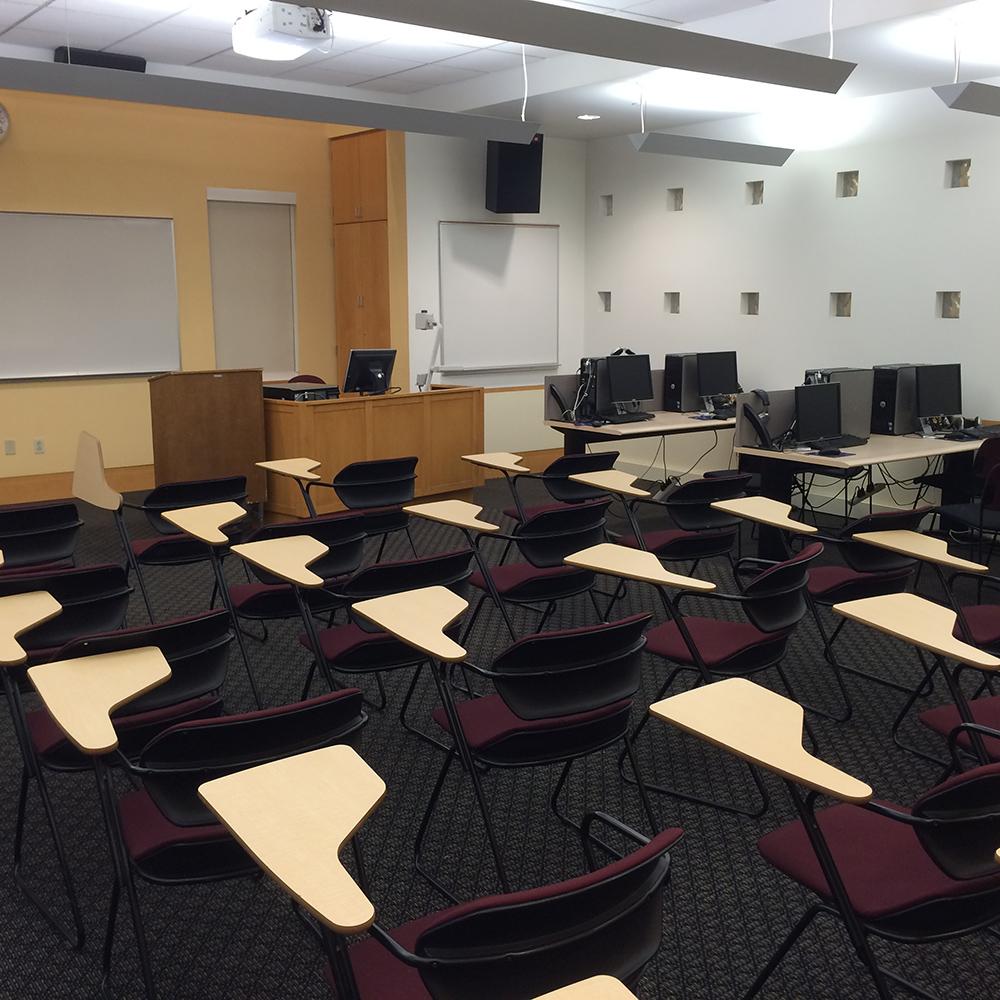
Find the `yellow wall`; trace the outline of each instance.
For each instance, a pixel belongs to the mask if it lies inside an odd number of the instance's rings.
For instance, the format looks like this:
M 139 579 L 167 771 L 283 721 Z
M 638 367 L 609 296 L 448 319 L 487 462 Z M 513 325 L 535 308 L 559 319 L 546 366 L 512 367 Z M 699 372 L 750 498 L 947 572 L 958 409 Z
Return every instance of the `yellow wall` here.
M 182 365 L 187 369 L 213 368 L 215 360 L 206 193 L 209 187 L 290 191 L 297 195 L 296 232 L 297 301 L 300 369 L 334 380 L 337 372 L 334 323 L 333 262 L 328 138 L 358 130 L 354 128 L 135 104 L 0 90 L 0 99 L 12 116 L 10 135 L 0 147 L 0 211 L 11 211 L 165 217 L 174 219 Z M 0 456 L 0 478 L 67 471 L 72 468 L 78 431 L 85 428 L 101 438 L 108 467 L 146 465 L 152 462 L 148 393 L 144 378 L 108 378 L 0 384 L 0 440 L 16 439 L 17 456 Z M 45 438 L 46 455 L 34 456 L 31 441 Z M 3 370 L 3 317 L 0 303 L 0 378 Z

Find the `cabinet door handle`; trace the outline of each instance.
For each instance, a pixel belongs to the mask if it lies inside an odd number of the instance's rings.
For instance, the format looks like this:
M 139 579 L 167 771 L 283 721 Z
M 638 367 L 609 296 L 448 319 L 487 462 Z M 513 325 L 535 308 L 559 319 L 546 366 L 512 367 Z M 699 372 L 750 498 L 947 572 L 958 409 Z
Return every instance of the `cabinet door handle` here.
M 357 303 L 358 307 L 363 307 L 364 305 L 364 297 L 360 295 L 357 298 Z

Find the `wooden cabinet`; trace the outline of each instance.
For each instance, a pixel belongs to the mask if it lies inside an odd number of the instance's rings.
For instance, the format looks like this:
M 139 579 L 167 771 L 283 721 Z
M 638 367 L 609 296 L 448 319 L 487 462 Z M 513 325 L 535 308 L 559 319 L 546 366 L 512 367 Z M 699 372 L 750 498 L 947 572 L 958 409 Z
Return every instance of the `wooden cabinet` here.
M 342 369 L 352 348 L 386 348 L 390 346 L 389 298 L 386 290 L 388 282 L 388 241 L 387 222 L 338 224 L 335 235 L 335 286 L 338 341 Z
M 393 380 L 398 386 L 409 387 L 409 334 L 406 250 L 405 138 L 401 133 L 367 130 L 330 141 L 334 244 L 334 276 L 339 380 L 344 378 L 350 350 L 396 348 L 397 356 Z
M 388 215 L 387 154 L 387 137 L 384 131 L 369 131 L 331 140 L 331 173 L 333 188 L 334 224 L 340 224 L 386 220 Z

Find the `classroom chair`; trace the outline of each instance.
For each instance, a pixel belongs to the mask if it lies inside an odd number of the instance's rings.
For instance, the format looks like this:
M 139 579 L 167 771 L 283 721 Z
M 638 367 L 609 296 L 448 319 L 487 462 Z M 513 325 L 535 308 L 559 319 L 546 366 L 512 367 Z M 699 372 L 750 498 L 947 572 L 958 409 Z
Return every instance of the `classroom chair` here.
M 477 535 L 473 542 L 480 548 L 487 539 L 499 539 L 513 544 L 525 561 L 495 565 L 473 573 L 468 583 L 482 593 L 463 633 L 462 643 L 467 640 L 490 593 L 490 582 L 499 601 L 534 610 L 541 616 L 536 631 L 542 631 L 560 601 L 587 594 L 600 621 L 605 617 L 593 593 L 597 575 L 588 570 L 565 565 L 567 556 L 603 541 L 606 533 L 606 516 L 611 500 L 606 497 L 598 500 L 589 500 L 571 505 L 563 504 L 543 510 L 518 523 L 511 533 L 499 532 Z
M 1000 438 L 986 438 L 975 453 L 971 470 L 967 466 L 956 472 L 943 471 L 920 476 L 913 480 L 915 484 L 957 494 L 963 494 L 971 500 L 981 497 L 986 480 L 993 469 L 1000 464 Z
M 577 474 L 612 470 L 620 455 L 615 450 L 561 456 L 548 465 L 540 474 L 526 473 L 512 477 L 510 484 L 515 506 L 504 509 L 504 515 L 518 522 L 524 521 L 550 509 L 559 509 L 562 504 L 578 504 L 606 498 L 606 491 L 572 481 L 570 477 Z M 543 486 L 551 498 L 549 503 L 525 507 L 518 486 L 525 481 L 537 481 Z
M 418 556 L 409 528 L 409 519 L 402 509 L 403 505 L 412 501 L 415 495 L 416 468 L 418 457 L 405 457 L 352 463 L 336 474 L 330 483 L 315 481 L 307 484 L 307 493 L 320 488 L 333 489 L 342 504 L 350 511 L 358 511 L 364 520 L 365 530 L 369 537 L 381 538 L 375 562 L 381 559 L 388 536 L 399 531 L 405 532 L 413 555 Z
M 296 374 L 288 382 L 293 383 L 320 384 L 325 384 L 325 380 L 316 375 L 310 374 Z
M 817 916 L 825 913 L 841 920 L 881 999 L 892 1000 L 891 983 L 916 996 L 933 999 L 929 993 L 879 963 L 869 943 L 872 936 L 895 943 L 922 944 L 947 940 L 986 929 L 1000 920 L 1000 865 L 996 862 L 1000 835 L 1000 765 L 986 765 L 957 775 L 929 789 L 909 807 L 874 799 L 871 787 L 806 752 L 802 746 L 803 709 L 786 698 L 744 680 L 734 679 L 681 694 L 651 706 L 652 715 L 778 775 L 786 786 L 799 818 L 765 835 L 757 844 L 761 855 L 771 866 L 816 896 L 818 900 L 804 913 L 745 994 L 744 1000 L 757 996 L 781 961 Z M 836 798 L 840 804 L 817 810 L 820 797 Z
M 857 541 L 854 536 L 871 532 L 897 530 L 918 531 L 923 520 L 934 509 L 920 508 L 912 511 L 893 511 L 867 515 L 851 522 L 836 533 L 811 536 L 840 555 L 842 562 L 816 566 L 810 569 L 808 587 L 809 607 L 822 641 L 824 658 L 831 667 L 845 705 L 845 712 L 839 716 L 815 710 L 836 722 L 846 722 L 853 715 L 853 706 L 842 673 L 848 673 L 909 694 L 912 688 L 893 680 L 872 673 L 856 665 L 844 665 L 832 649 L 848 620 L 841 618 L 830 634 L 818 609 L 830 609 L 838 603 L 907 590 L 918 564 L 916 560 Z
M 987 472 L 979 499 L 965 503 L 944 505 L 938 508 L 937 512 L 943 523 L 951 523 L 969 530 L 973 533 L 975 558 L 978 562 L 988 564 L 992 556 L 1000 526 L 1000 461 Z M 986 548 L 986 536 L 990 536 L 989 549 Z
M 423 861 L 423 845 L 447 775 L 456 758 L 465 763 L 484 822 L 502 887 L 509 888 L 509 882 L 483 792 L 479 770 L 530 768 L 558 764 L 563 765 L 549 802 L 554 815 L 567 826 L 578 828 L 559 808 L 559 798 L 574 763 L 611 746 L 622 745 L 633 767 L 643 811 L 654 833 L 659 827 L 638 768 L 629 732 L 630 713 L 640 681 L 641 654 L 646 642 L 643 633 L 652 616 L 644 613 L 612 623 L 527 636 L 504 650 L 487 669 L 465 658 L 464 667 L 491 682 L 495 693 L 456 702 L 450 699 L 432 712 L 432 721 L 453 739 L 454 748 L 447 752 L 418 831 L 415 844 L 416 867 L 448 898 L 454 898 Z
M 367 721 L 360 690 L 346 689 L 303 702 L 243 714 L 181 722 L 159 733 L 141 751 L 136 762 L 119 753 L 116 762 L 142 786 L 119 797 L 106 777 L 100 792 L 113 807 L 109 833 L 116 875 L 110 898 L 102 961 L 103 987 L 110 986 L 116 919 L 122 894 L 126 896 L 133 923 L 146 998 L 156 998 L 152 956 L 146 936 L 136 889 L 136 879 L 160 886 L 190 886 L 255 875 L 258 867 L 198 797 L 199 785 L 223 775 L 331 745 L 352 741 Z
M 252 542 L 303 535 L 308 535 L 327 547 L 328 552 L 310 565 L 310 569 L 329 583 L 328 588 L 312 589 L 305 592 L 307 605 L 313 615 L 332 615 L 346 603 L 332 592 L 335 587 L 358 570 L 363 558 L 366 535 L 362 517 L 334 515 L 263 526 L 252 533 L 246 541 Z M 292 586 L 257 566 L 247 563 L 258 582 L 230 585 L 228 589 L 231 602 L 238 618 L 261 622 L 263 629 L 262 641 L 266 641 L 268 634 L 266 622 L 299 617 L 300 611 Z
M 823 553 L 822 543 L 810 543 L 799 553 L 780 563 L 745 558 L 741 564 L 765 567 L 744 584 L 736 574 L 740 589 L 738 593 L 679 591 L 669 601 L 671 620 L 653 628 L 646 634 L 646 652 L 667 661 L 674 667 L 658 690 L 656 701 L 665 697 L 679 673 L 694 672 L 697 683 L 709 684 L 726 677 L 749 677 L 773 667 L 786 689 L 794 697 L 793 686 L 782 665 L 790 638 L 807 610 L 806 590 L 812 563 Z M 664 786 L 648 784 L 650 790 L 751 817 L 759 817 L 768 809 L 769 799 L 758 774 L 752 767 L 750 773 L 760 797 L 760 804 L 756 809 L 705 799 Z M 685 615 L 681 609 L 681 604 L 692 597 L 735 605 L 742 613 L 741 620 Z M 639 723 L 632 738 L 637 740 L 649 720 L 648 714 Z M 624 754 L 619 760 L 620 767 L 624 767 Z
M 331 687 L 335 684 L 333 674 L 339 673 L 351 676 L 374 675 L 379 693 L 379 702 L 372 706 L 381 711 L 388 705 L 382 676 L 385 672 L 414 668 L 413 676 L 399 711 L 399 720 L 405 729 L 424 739 L 432 739 L 410 725 L 406 714 L 424 666 L 428 661 L 427 654 L 401 642 L 389 633 L 364 627 L 352 619 L 349 623 L 317 631 L 317 637 L 322 655 L 318 661 L 314 655 L 301 696 L 307 697 L 318 665 Z M 399 562 L 379 563 L 363 568 L 345 581 L 341 581 L 330 588 L 340 605 L 433 586 L 446 587 L 458 593 L 471 575 L 472 552 L 467 549 Z M 309 634 L 301 634 L 298 641 L 313 653 Z
M 83 524 L 75 504 L 67 501 L 0 506 L 0 549 L 3 553 L 3 563 L 0 567 L 0 575 L 23 570 L 46 569 L 73 563 L 77 535 Z

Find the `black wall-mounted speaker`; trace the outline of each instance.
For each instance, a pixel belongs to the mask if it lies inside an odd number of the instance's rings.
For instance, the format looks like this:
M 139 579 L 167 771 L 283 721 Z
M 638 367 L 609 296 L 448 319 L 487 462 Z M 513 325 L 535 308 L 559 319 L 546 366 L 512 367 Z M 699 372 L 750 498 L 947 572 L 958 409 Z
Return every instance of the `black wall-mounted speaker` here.
M 54 56 L 55 62 L 144 73 L 146 69 L 146 62 L 145 58 L 135 56 L 92 50 L 76 47 L 59 46 L 55 49 Z
M 536 214 L 540 212 L 543 150 L 544 135 L 536 134 L 531 142 L 526 144 L 492 141 L 488 142 L 486 207 L 489 211 L 499 214 Z

